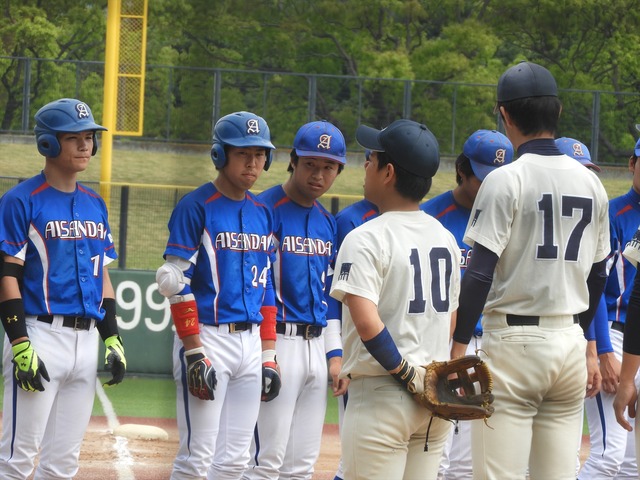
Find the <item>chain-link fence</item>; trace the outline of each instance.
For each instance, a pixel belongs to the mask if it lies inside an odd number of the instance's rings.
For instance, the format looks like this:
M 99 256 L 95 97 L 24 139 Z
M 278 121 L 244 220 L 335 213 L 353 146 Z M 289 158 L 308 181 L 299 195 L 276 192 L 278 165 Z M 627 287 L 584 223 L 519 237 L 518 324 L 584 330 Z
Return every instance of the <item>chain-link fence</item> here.
M 312 74 L 146 65 L 143 136 L 128 141 L 151 141 L 178 143 L 209 143 L 214 123 L 221 116 L 234 111 L 249 110 L 263 116 L 269 124 L 276 146 L 290 146 L 297 128 L 308 121 L 322 118 L 334 122 L 343 132 L 350 148 L 355 149 L 354 131 L 361 122 L 379 128 L 398 118 L 411 118 L 427 124 L 439 140 L 442 154 L 457 155 L 468 135 L 480 128 L 498 128 L 498 118 L 494 113 L 495 85 Z M 0 91 L 1 133 L 32 133 L 34 112 L 47 101 L 64 96 L 79 98 L 90 104 L 97 120 L 102 118 L 104 63 L 9 57 L 0 57 L 0 72 L 7 80 Z M 640 93 L 559 89 L 563 107 L 559 135 L 577 138 L 590 147 L 592 156 L 598 163 L 613 164 L 625 162 L 635 143 Z

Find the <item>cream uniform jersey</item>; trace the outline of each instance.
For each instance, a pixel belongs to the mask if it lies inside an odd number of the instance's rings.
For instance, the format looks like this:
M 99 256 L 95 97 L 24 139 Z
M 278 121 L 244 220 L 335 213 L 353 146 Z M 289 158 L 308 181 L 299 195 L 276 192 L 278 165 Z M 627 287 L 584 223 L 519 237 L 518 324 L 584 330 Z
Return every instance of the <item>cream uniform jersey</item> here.
M 566 155 L 552 157 L 526 153 L 513 163 L 498 169 L 487 176 L 480 187 L 469 221 L 464 241 L 470 245 L 479 243 L 500 257 L 495 270 L 492 285 L 483 311 L 488 312 L 549 316 L 577 314 L 587 310 L 589 305 L 589 294 L 586 281 L 593 264 L 606 258 L 610 250 L 609 239 L 608 199 L 606 191 L 597 176 Z M 595 230 L 598 235 L 588 234 Z
M 368 299 L 377 305 L 379 315 L 394 340 L 401 355 L 412 364 L 423 365 L 433 360 L 445 360 L 449 358 L 449 339 L 451 315 L 458 307 L 460 274 L 459 263 L 460 250 L 454 237 L 435 219 L 418 210 L 407 212 L 387 212 L 353 230 L 345 237 L 338 254 L 331 292 L 331 296 L 342 302 L 345 294 L 352 294 Z M 344 305 L 342 330 L 343 340 L 343 363 L 341 375 L 350 377 L 388 375 L 387 371 L 367 351 L 356 330 L 348 308 Z

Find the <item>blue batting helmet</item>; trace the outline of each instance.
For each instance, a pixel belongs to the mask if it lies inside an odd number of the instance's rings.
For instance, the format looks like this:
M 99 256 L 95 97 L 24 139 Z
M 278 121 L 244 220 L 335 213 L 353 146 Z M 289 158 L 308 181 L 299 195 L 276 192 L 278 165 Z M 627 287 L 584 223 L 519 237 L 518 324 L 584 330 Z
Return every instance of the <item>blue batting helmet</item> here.
M 224 116 L 217 121 L 214 128 L 213 138 L 213 142 L 211 150 L 211 157 L 216 168 L 219 169 L 223 168 L 227 161 L 224 146 L 243 147 L 264 147 L 266 150 L 266 160 L 264 170 L 268 170 L 272 159 L 272 151 L 275 147 L 270 140 L 270 133 L 269 128 L 265 120 L 261 117 L 255 114 L 245 111 L 241 111 Z
M 38 151 L 44 156 L 55 158 L 60 154 L 61 148 L 57 135 L 59 133 L 77 133 L 87 131 L 94 131 L 92 155 L 96 154 L 98 146 L 95 131 L 108 129 L 95 123 L 91 110 L 87 104 L 76 99 L 63 98 L 49 103 L 39 109 L 35 115 L 36 126 L 34 127 Z

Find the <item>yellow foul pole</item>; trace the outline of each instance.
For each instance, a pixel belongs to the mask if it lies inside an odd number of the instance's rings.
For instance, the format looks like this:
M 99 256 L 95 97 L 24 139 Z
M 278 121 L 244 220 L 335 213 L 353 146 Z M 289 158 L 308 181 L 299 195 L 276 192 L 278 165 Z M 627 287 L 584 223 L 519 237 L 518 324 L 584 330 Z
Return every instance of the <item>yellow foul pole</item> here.
M 104 90 L 103 109 L 103 124 L 108 130 L 101 134 L 101 169 L 100 192 L 108 207 L 110 206 L 110 199 L 113 143 L 113 136 L 116 125 L 116 105 L 118 61 L 120 18 L 120 6 L 121 0 L 108 0 L 105 60 Z

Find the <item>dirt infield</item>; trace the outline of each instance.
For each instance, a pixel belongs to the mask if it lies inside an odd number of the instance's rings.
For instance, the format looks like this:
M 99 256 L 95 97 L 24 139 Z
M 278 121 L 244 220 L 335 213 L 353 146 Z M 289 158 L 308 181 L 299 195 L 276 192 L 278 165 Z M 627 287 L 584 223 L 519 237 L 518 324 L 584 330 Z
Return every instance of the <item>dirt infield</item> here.
M 169 478 L 172 462 L 177 449 L 178 433 L 175 420 L 154 419 L 119 417 L 120 425 L 131 424 L 148 425 L 163 428 L 168 434 L 168 440 L 147 440 L 118 437 L 114 436 L 109 429 L 105 417 L 93 417 L 85 436 L 80 456 L 80 468 L 75 480 L 163 480 Z M 316 465 L 313 480 L 333 480 L 340 455 L 340 440 L 337 425 L 325 425 L 320 457 Z M 582 464 L 588 455 L 589 447 L 588 435 L 583 437 L 580 459 Z
M 172 462 L 177 449 L 178 433 L 175 420 L 153 419 L 119 417 L 120 425 L 132 423 L 136 424 L 157 426 L 165 430 L 169 435 L 168 440 L 146 440 L 117 438 L 109 431 L 105 417 L 93 417 L 85 437 L 80 456 L 80 468 L 75 480 L 160 480 L 169 478 Z M 337 425 L 325 425 L 320 458 L 316 465 L 314 480 L 333 480 L 340 455 L 340 442 Z M 117 467 L 118 463 L 130 464 Z

